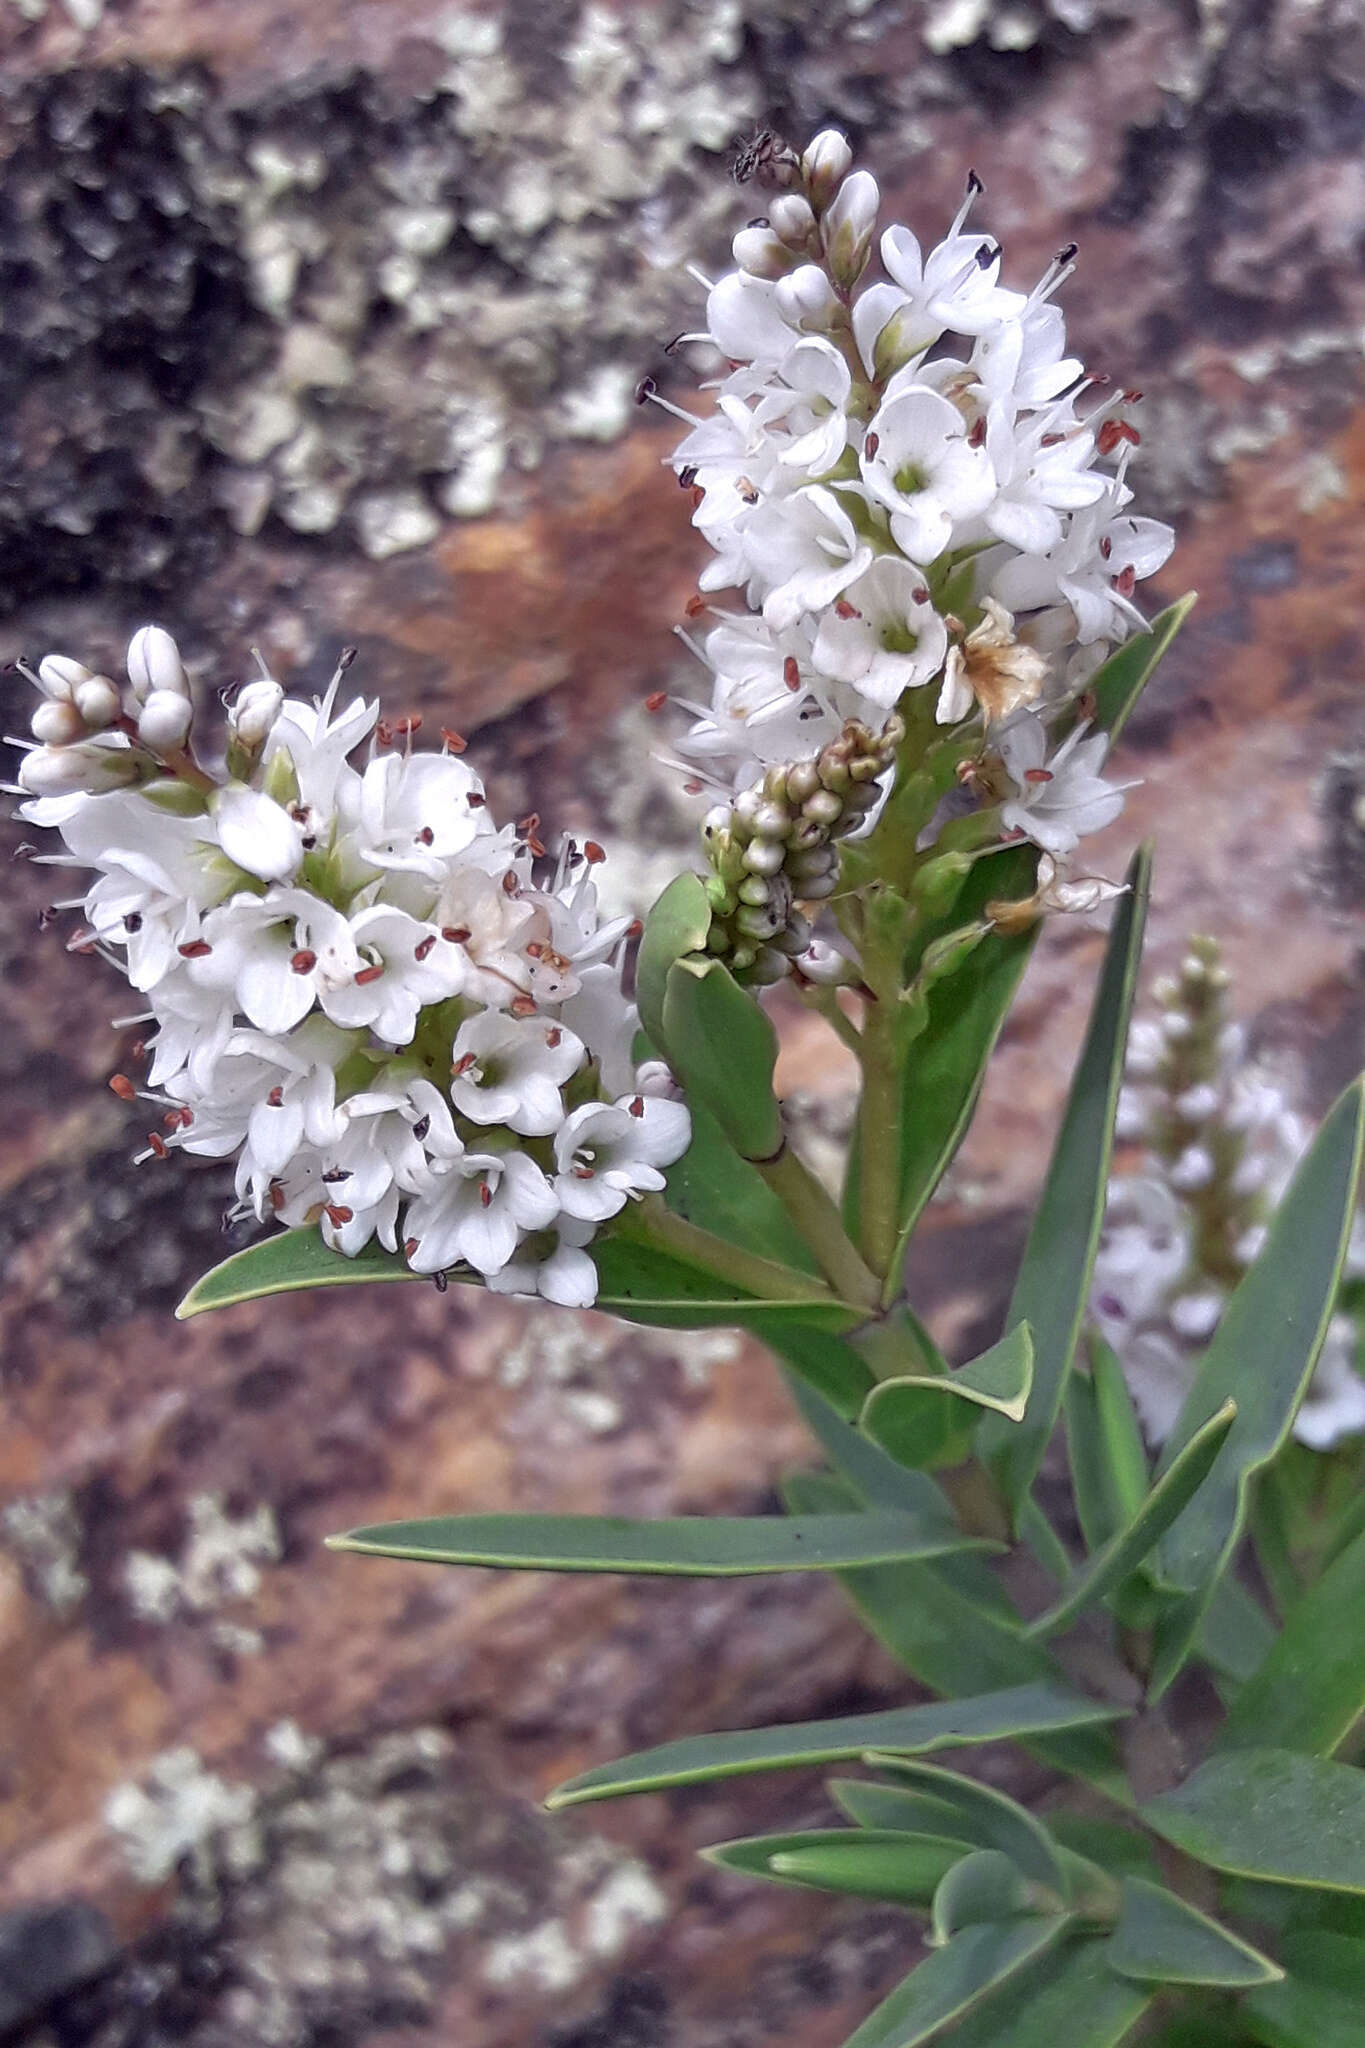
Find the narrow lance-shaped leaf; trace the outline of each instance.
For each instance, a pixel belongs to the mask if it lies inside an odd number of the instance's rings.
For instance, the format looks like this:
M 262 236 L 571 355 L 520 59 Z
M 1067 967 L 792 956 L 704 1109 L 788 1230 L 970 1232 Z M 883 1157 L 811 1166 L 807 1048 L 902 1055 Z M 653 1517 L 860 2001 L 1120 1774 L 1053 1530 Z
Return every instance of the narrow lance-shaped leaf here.
M 881 1832 L 892 1831 L 958 1839 L 964 1854 L 967 1848 L 984 1846 L 972 1820 L 950 1802 L 921 1791 L 868 1779 L 836 1779 L 827 1781 L 826 1789 L 839 1808 L 859 1827 Z
M 1365 1771 L 1279 1749 L 1243 1749 L 1211 1757 L 1179 1786 L 1146 1803 L 1141 1810 L 1146 1825 L 1185 1852 L 1231 1875 L 1352 1893 L 1365 1893 Z
M 1189 592 L 1157 616 L 1146 632 L 1135 636 L 1112 653 L 1090 681 L 1089 690 L 1095 701 L 1095 723 L 1116 742 L 1147 684 L 1197 600 L 1197 593 Z
M 1065 1891 L 1065 1879 L 1056 1847 L 1043 1824 L 1022 1805 L 979 1781 L 910 1757 L 870 1754 L 864 1758 L 869 1766 L 893 1774 L 896 1778 L 951 1805 L 973 1829 L 975 1839 L 1006 1854 L 1024 1875 L 1059 1894 Z
M 1229 1400 L 1194 1436 L 1154 1486 L 1131 1523 L 1098 1551 L 1065 1590 L 1061 1599 L 1031 1625 L 1030 1634 L 1050 1634 L 1067 1627 L 1084 1609 L 1111 1594 L 1137 1567 L 1188 1504 L 1208 1475 L 1236 1417 L 1236 1403 Z
M 994 1849 L 981 1849 L 960 1859 L 944 1876 L 933 1898 L 932 1931 L 934 1942 L 941 1947 L 966 1927 L 1013 1919 L 1024 1914 L 1056 1914 L 1065 1908 L 1061 1893 L 1025 1876 L 1007 1853 Z
M 1106 1966 L 1107 1941 L 1091 1938 L 1073 1942 L 1042 1957 L 987 2000 L 946 2038 L 953 2048 L 1119 2048 L 1153 2000 L 1156 1988 L 1123 1979 Z M 1199 2048 L 1213 2048 L 1213 2042 L 1200 2039 Z
M 712 1115 L 699 1100 L 689 1101 L 692 1127 L 691 1142 L 686 1153 L 668 1170 L 665 1200 L 670 1211 L 708 1231 L 778 1263 L 818 1278 L 817 1264 L 778 1199 L 756 1168 L 739 1156 Z
M 933 1417 L 943 1403 L 965 1402 L 974 1408 L 985 1408 L 1018 1422 L 1024 1414 L 1032 1381 L 1033 1346 L 1029 1326 L 1021 1322 L 978 1358 L 940 1378 L 915 1373 L 881 1381 L 869 1396 L 860 1419 L 861 1428 L 894 1458 L 909 1465 L 919 1465 L 924 1442 L 934 1440 Z
M 1143 848 L 1129 869 L 1129 891 L 1116 908 L 1090 1023 L 1040 1201 L 1007 1314 L 1008 1327 L 1027 1320 L 1034 1336 L 1033 1388 L 1026 1418 L 1016 1425 L 989 1416 L 978 1437 L 981 1454 L 995 1468 L 1015 1511 L 1031 1486 L 1057 1418 L 1086 1307 L 1108 1183 L 1114 1118 L 1138 968 L 1150 880 L 1150 854 Z
M 1362 2015 L 1365 2011 L 1365 1942 L 1330 1930 L 1306 1929 L 1285 1934 L 1279 1947 L 1287 1974 L 1282 1982 L 1250 1991 L 1240 2005 L 1254 2040 L 1271 2048 L 1360 2048 Z
M 636 959 L 635 990 L 641 1024 L 657 1052 L 668 1058 L 663 1016 L 668 973 L 677 958 L 704 950 L 711 923 L 711 912 L 703 881 L 691 872 L 675 877 L 662 892 L 647 916 Z
M 829 1569 L 941 1554 L 945 1550 L 976 1547 L 972 1539 L 935 1530 L 926 1533 L 908 1516 L 888 1512 L 814 1517 L 740 1517 L 700 1516 L 637 1521 L 617 1517 L 540 1514 L 475 1514 L 398 1522 L 359 1529 L 329 1540 L 330 1548 L 431 1563 L 557 1571 L 636 1573 L 681 1576 L 726 1576 Z
M 905 1904 L 927 1910 L 943 1877 L 967 1851 L 962 1842 L 925 1835 L 846 1830 L 820 1830 L 744 1839 L 708 1848 L 701 1853 L 710 1861 L 749 1876 L 780 1883 Z
M 1365 1712 L 1365 1536 L 1362 1532 L 1300 1598 L 1261 1664 L 1239 1693 L 1217 1740 L 1220 1749 L 1266 1746 L 1330 1755 L 1345 1739 Z
M 1276 1964 L 1165 1887 L 1130 1876 L 1122 1881 L 1120 1918 L 1105 1954 L 1109 1967 L 1124 1976 L 1147 1982 L 1215 1986 L 1236 1990 L 1277 1980 L 1284 1974 Z
M 701 1101 L 716 1119 L 727 1139 L 745 1160 L 770 1160 L 784 1143 L 781 1115 L 772 1085 L 778 1042 L 771 1020 L 752 995 L 741 989 L 720 960 L 689 957 L 677 960 L 669 970 L 663 1008 L 664 1029 L 670 1061 L 689 1095 Z
M 1159 1621 L 1152 1691 L 1158 1696 L 1178 1672 L 1193 1645 L 1218 1578 L 1227 1566 L 1245 1523 L 1250 1482 L 1283 1445 L 1311 1376 L 1332 1313 L 1355 1210 L 1364 1122 L 1361 1084 L 1348 1088 L 1331 1111 L 1274 1216 L 1264 1248 L 1235 1291 L 1193 1383 L 1160 1462 L 1165 1470 L 1227 1398 L 1238 1400 L 1238 1415 L 1204 1486 L 1164 1539 L 1158 1554 L 1162 1580 L 1188 1597 Z
M 1020 1919 L 1006 1924 L 967 1927 L 944 1947 L 932 1952 L 849 2038 L 844 2048 L 915 2048 L 938 2037 L 951 2022 L 960 2020 L 998 1987 L 1008 1981 L 1058 1940 L 1066 1924 L 1061 1917 Z
M 957 1700 L 818 1721 L 684 1738 L 591 1770 L 557 1788 L 546 1802 L 552 1809 L 586 1801 L 760 1771 L 856 1760 L 872 1749 L 886 1753 L 919 1753 L 1112 1721 L 1124 1710 L 1086 1698 L 1061 1685 L 1035 1684 Z
M 1148 1465 L 1139 1425 L 1119 1362 L 1112 1349 L 1092 1332 L 1088 1340 L 1092 1369 L 1088 1376 L 1076 1370 L 1067 1375 L 1064 1394 L 1064 1413 L 1071 1480 L 1078 1518 L 1089 1551 L 1097 1550 L 1131 1521 L 1148 1492 Z

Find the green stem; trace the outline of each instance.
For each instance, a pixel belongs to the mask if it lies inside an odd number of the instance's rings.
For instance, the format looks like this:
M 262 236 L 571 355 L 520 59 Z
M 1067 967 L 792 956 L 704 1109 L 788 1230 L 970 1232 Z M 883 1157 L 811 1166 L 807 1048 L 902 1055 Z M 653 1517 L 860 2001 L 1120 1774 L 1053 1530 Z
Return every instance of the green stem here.
M 881 1295 L 878 1282 L 845 1232 L 837 1206 L 819 1180 L 807 1168 L 787 1142 L 772 1159 L 753 1162 L 781 1203 L 840 1297 L 867 1310 L 875 1309 Z
M 650 1195 L 633 1209 L 618 1228 L 622 1236 L 649 1243 L 715 1276 L 758 1300 L 798 1300 L 824 1305 L 834 1298 L 824 1283 L 751 1252 L 684 1219 L 667 1208 L 659 1197 Z
M 839 1004 L 835 989 L 809 984 L 801 990 L 801 998 L 805 1006 L 822 1016 L 842 1042 L 861 1060 L 862 1056 L 862 1035 L 858 1028 L 844 1012 Z
M 898 989 L 883 982 L 875 1001 L 869 1002 L 863 1032 L 863 1088 L 859 1111 L 860 1206 L 859 1233 L 863 1255 L 876 1274 L 888 1280 L 898 1244 L 898 1198 L 901 1110 L 896 1038 Z

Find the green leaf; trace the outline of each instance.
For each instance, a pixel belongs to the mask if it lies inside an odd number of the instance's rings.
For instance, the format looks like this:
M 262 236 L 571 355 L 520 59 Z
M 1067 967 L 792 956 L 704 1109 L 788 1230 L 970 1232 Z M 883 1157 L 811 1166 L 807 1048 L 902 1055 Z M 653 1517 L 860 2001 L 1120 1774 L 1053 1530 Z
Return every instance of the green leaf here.
M 805 1323 L 791 1321 L 765 1335 L 765 1340 L 786 1364 L 789 1386 L 802 1386 L 842 1421 L 857 1416 L 874 1380 L 869 1367 L 857 1349 L 828 1332 L 813 1330 Z
M 928 1910 L 941 1879 L 966 1852 L 961 1842 L 931 1836 L 837 1830 L 821 1830 L 742 1839 L 701 1851 L 708 1860 L 750 1876 L 791 1885 L 895 1902 Z
M 1060 1913 L 1066 1904 L 1061 1894 L 1024 1876 L 1010 1857 L 997 1849 L 982 1849 L 960 1858 L 943 1877 L 934 1895 L 932 1909 L 932 1934 L 935 1945 L 943 1946 L 966 1927 L 1013 1919 L 1025 1914 L 1042 1915 Z
M 1197 601 L 1197 593 L 1189 592 L 1157 616 L 1146 632 L 1135 636 L 1111 654 L 1091 680 L 1089 688 L 1096 701 L 1095 723 L 1116 742 L 1150 677 Z
M 1299 1750 L 1326 1757 L 1339 1748 L 1365 1711 L 1365 1536 L 1360 1535 L 1301 1598 L 1259 1668 L 1241 1690 L 1218 1737 L 1218 1748 L 1230 1749 L 1252 1746 Z
M 1007 1327 L 1027 1321 L 1033 1332 L 1034 1382 L 1027 1415 L 1018 1425 L 987 1417 L 979 1436 L 981 1455 L 993 1465 L 1016 1511 L 1030 1488 L 1055 1425 L 1087 1303 L 1108 1184 L 1114 1118 L 1138 968 L 1150 881 L 1150 853 L 1142 848 L 1129 866 L 1129 892 L 1116 907 L 1089 1027 L 1007 1315 Z
M 1154 1486 L 1131 1523 L 1098 1550 L 1067 1587 L 1061 1599 L 1030 1626 L 1029 1634 L 1048 1635 L 1067 1627 L 1087 1607 L 1104 1598 L 1121 1585 L 1183 1511 L 1204 1482 L 1237 1416 L 1236 1402 L 1229 1400 L 1192 1438 Z
M 642 1026 L 658 1054 L 668 1057 L 663 1016 L 668 973 L 677 958 L 704 950 L 712 919 L 704 884 L 698 875 L 685 873 L 670 881 L 648 914 L 636 959 L 635 993 Z
M 663 1009 L 663 1022 L 670 1063 L 690 1096 L 704 1103 L 742 1159 L 769 1160 L 783 1144 L 782 1115 L 772 1086 L 778 1044 L 773 1024 L 754 996 L 741 989 L 720 959 L 690 956 L 675 961 L 668 974 Z
M 826 1789 L 835 1802 L 857 1826 L 880 1832 L 890 1831 L 958 1839 L 961 1853 L 982 1845 L 977 1834 L 969 1831 L 972 1822 L 948 1801 L 908 1788 L 865 1779 L 833 1779 L 826 1782 Z
M 955 1526 L 948 1502 L 936 1484 L 924 1472 L 909 1471 L 836 1413 L 830 1402 L 789 1370 L 785 1373 L 790 1393 L 803 1418 L 838 1470 L 866 1505 L 912 1513 L 926 1520 L 935 1516 L 948 1526 Z
M 775 1194 L 755 1166 L 742 1159 L 725 1137 L 717 1121 L 699 1100 L 690 1101 L 692 1140 L 685 1154 L 668 1170 L 665 1200 L 670 1211 L 706 1230 L 778 1263 L 818 1278 L 818 1265 Z
M 926 1534 L 908 1515 L 869 1512 L 848 1515 L 724 1517 L 700 1516 L 639 1520 L 602 1516 L 535 1514 L 470 1514 L 391 1523 L 358 1529 L 327 1541 L 332 1549 L 442 1564 L 555 1571 L 634 1573 L 711 1577 L 831 1569 L 942 1553 L 946 1549 L 978 1547 L 972 1539 L 938 1530 Z
M 1149 1839 L 1123 1824 L 1106 1818 L 1063 1810 L 1050 1813 L 1048 1819 L 1049 1829 L 1061 1849 L 1102 1868 L 1115 1877 L 1130 1874 L 1159 1879 L 1161 1873 Z
M 176 1310 L 177 1319 L 186 1319 L 210 1310 L 276 1294 L 335 1285 L 349 1285 L 375 1281 L 417 1281 L 423 1277 L 414 1273 L 397 1254 L 387 1252 L 374 1240 L 353 1259 L 329 1249 L 316 1228 L 302 1228 L 277 1233 L 225 1259 L 194 1284 Z M 478 1276 L 456 1271 L 451 1277 L 478 1284 Z
M 1280 1749 L 1241 1749 L 1210 1758 L 1180 1786 L 1146 1803 L 1140 1810 L 1147 1826 L 1185 1852 L 1231 1875 L 1352 1893 L 1365 1892 L 1365 1771 Z
M 975 949 L 956 975 L 928 993 L 928 1024 L 904 1064 L 901 1111 L 900 1240 L 887 1283 L 898 1289 L 905 1248 L 921 1213 L 956 1152 L 971 1121 L 989 1058 L 1021 979 L 1037 935 L 1036 928 L 1011 937 L 994 932 Z M 1010 848 L 977 862 L 951 913 L 925 933 L 929 940 L 981 915 L 988 900 L 1033 892 L 1036 857 L 1029 849 Z M 855 1235 L 858 1175 L 851 1159 L 848 1207 Z
M 1105 1954 L 1109 1967 L 1124 1976 L 1147 1982 L 1215 1986 L 1236 1989 L 1276 1981 L 1284 1975 L 1277 1965 L 1163 1886 L 1129 1876 L 1122 1881 L 1120 1917 Z
M 1241 2007 L 1257 2041 L 1269 2048 L 1360 2048 L 1365 2007 L 1365 1943 L 1345 1935 L 1317 1930 L 1289 1933 L 1280 1946 L 1286 1973 L 1283 1982 L 1250 1992 Z
M 1363 1130 L 1361 1082 L 1347 1088 L 1325 1121 L 1272 1219 L 1264 1248 L 1235 1291 L 1193 1383 L 1157 1469 L 1166 1470 L 1229 1397 L 1238 1401 L 1238 1415 L 1205 1485 L 1162 1542 L 1158 1560 L 1161 1580 L 1188 1596 L 1159 1621 L 1152 1693 L 1158 1697 L 1181 1668 L 1197 1636 L 1214 1587 L 1231 1558 L 1245 1522 L 1250 1484 L 1286 1441 L 1330 1321 L 1355 1209 Z
M 1006 1854 L 1021 1873 L 1060 1895 L 1066 1892 L 1065 1878 L 1055 1845 L 1042 1823 L 1017 1801 L 977 1780 L 909 1757 L 870 1753 L 863 1758 L 870 1768 L 887 1771 L 911 1786 L 949 1804 L 973 1830 L 973 1838 Z
M 1198 1643 L 1199 1654 L 1212 1669 L 1239 1684 L 1244 1683 L 1264 1659 L 1276 1637 L 1276 1627 L 1250 1592 L 1230 1573 L 1220 1578 L 1202 1623 Z
M 552 1808 L 631 1793 L 761 1771 L 855 1760 L 869 1751 L 918 1753 L 1112 1721 L 1124 1710 L 1083 1697 L 1062 1686 L 1041 1684 L 1014 1688 L 970 1698 L 826 1720 L 684 1738 L 591 1770 L 557 1788 L 546 1802 Z
M 950 2036 L 951 2048 L 1119 2048 L 1153 2000 L 1153 1989 L 1122 1978 L 1105 1967 L 1106 1942 L 1085 1938 L 1044 1957 L 985 2003 Z
M 937 1455 L 942 1443 L 942 1417 L 952 1420 L 954 1406 L 960 1402 L 989 1409 L 1016 1421 L 1023 1417 L 1032 1380 L 1032 1338 L 1027 1323 L 1019 1323 L 983 1355 L 942 1377 L 913 1373 L 881 1381 L 869 1395 L 860 1418 L 860 1427 L 895 1460 L 912 1468 Z
M 848 2039 L 844 2048 L 915 2048 L 939 2035 L 950 2023 L 962 2019 L 992 1991 L 1017 1975 L 1025 1966 L 1057 1941 L 1066 1923 L 1057 1917 L 1019 1920 L 1000 1926 L 974 1926 L 965 1929 L 946 1946 L 930 1954 Z
M 1070 1469 L 1077 1514 L 1088 1550 L 1097 1550 L 1135 1517 L 1148 1490 L 1148 1463 L 1139 1426 L 1121 1366 L 1113 1349 L 1092 1332 L 1088 1340 L 1091 1362 L 1090 1376 L 1074 1370 L 1065 1381 L 1064 1413 Z

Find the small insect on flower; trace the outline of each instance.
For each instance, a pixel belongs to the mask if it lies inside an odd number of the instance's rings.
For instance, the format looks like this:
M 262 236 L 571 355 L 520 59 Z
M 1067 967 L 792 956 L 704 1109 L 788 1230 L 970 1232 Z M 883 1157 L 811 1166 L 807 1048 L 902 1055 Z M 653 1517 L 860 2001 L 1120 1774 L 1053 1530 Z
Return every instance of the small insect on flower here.
M 739 143 L 731 156 L 730 169 L 734 182 L 740 186 L 755 181 L 765 185 L 780 182 L 780 168 L 794 164 L 793 153 L 780 135 L 771 128 L 760 128 Z

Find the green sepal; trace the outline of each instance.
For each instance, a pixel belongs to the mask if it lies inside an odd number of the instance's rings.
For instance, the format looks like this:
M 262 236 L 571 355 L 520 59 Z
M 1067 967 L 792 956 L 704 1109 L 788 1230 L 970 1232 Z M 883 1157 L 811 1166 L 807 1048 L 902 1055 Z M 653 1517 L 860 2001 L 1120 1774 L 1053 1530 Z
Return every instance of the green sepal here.
M 742 1159 L 771 1159 L 784 1143 L 781 1113 L 772 1084 L 778 1044 L 772 1021 L 752 995 L 743 991 L 719 959 L 688 956 L 674 961 L 668 972 L 663 1007 L 663 1027 L 668 1059 L 688 1095 L 704 1104 Z
M 675 961 L 685 955 L 704 952 L 712 916 L 704 883 L 699 876 L 686 872 L 669 883 L 648 913 L 636 958 L 635 993 L 642 1026 L 658 1055 L 668 1058 L 663 1016 L 668 974 Z

